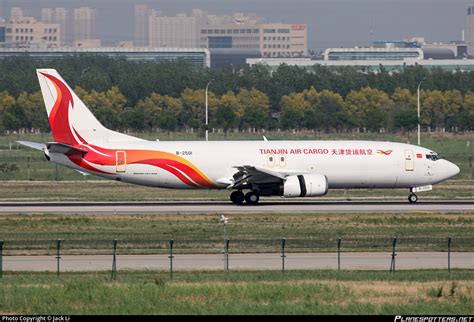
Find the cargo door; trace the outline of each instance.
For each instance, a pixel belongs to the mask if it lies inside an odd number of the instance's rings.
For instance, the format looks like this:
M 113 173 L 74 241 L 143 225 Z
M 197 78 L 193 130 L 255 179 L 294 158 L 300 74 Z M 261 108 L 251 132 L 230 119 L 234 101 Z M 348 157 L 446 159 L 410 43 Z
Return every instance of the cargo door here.
M 125 172 L 126 170 L 126 152 L 124 151 L 116 151 L 116 172 Z

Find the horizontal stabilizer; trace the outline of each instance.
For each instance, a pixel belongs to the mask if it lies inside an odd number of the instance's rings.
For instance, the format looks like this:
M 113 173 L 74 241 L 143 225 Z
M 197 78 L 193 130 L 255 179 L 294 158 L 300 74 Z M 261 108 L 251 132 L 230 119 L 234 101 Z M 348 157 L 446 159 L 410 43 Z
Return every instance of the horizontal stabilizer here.
M 44 151 L 44 148 L 47 146 L 43 143 L 41 143 L 26 141 L 15 141 L 20 144 L 37 150 Z
M 54 142 L 50 142 L 45 145 L 50 153 L 71 154 L 78 153 L 82 154 L 86 154 L 88 151 L 84 149 L 78 148 L 67 144 Z

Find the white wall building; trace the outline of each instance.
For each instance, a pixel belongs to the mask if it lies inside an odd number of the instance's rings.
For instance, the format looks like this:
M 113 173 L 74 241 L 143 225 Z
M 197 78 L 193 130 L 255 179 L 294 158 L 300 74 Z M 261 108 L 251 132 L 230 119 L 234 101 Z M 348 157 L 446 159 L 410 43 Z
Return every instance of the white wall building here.
M 68 45 L 72 44 L 73 38 L 71 33 L 72 25 L 71 21 L 70 12 L 65 8 L 42 8 L 41 13 L 41 21 L 45 23 L 55 23 L 60 25 L 61 29 L 61 45 Z
M 81 7 L 79 8 L 75 8 L 73 12 L 73 23 L 74 37 L 74 41 L 79 42 L 91 41 L 91 40 L 96 38 L 96 10 L 92 8 L 88 7 Z
M 474 55 L 474 4 L 469 4 L 467 10 L 467 51 L 468 55 Z
M 185 14 L 179 14 L 173 17 L 165 16 L 161 16 L 160 12 L 153 10 L 151 11 L 149 23 L 149 45 L 153 47 L 165 47 L 192 48 L 199 47 L 199 34 L 201 25 L 206 22 L 204 17 L 197 11 L 195 11 L 189 16 Z

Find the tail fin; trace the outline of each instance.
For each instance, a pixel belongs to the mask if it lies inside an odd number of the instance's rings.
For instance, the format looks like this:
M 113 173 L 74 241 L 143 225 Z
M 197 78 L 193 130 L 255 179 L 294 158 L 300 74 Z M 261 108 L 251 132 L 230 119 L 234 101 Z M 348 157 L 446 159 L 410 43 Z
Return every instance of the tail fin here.
M 133 137 L 109 130 L 102 125 L 95 117 L 81 100 L 54 69 L 38 69 L 37 73 L 53 136 L 56 142 L 67 144 L 72 146 L 89 142 L 131 141 L 142 140 Z

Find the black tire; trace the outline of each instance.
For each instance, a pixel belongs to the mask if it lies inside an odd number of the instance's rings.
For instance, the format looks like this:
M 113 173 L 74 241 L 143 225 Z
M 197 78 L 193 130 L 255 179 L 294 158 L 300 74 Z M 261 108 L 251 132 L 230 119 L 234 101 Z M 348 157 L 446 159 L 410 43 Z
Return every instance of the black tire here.
M 416 203 L 418 199 L 417 195 L 412 193 L 412 195 L 411 193 L 408 197 L 408 201 L 411 203 Z
M 233 191 L 230 196 L 230 200 L 235 204 L 239 205 L 243 204 L 243 203 L 245 199 L 244 194 L 240 191 Z
M 251 191 L 245 194 L 245 200 L 247 204 L 252 205 L 256 205 L 259 201 L 259 197 L 258 193 L 254 192 L 255 191 Z

